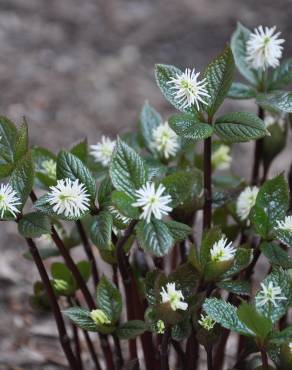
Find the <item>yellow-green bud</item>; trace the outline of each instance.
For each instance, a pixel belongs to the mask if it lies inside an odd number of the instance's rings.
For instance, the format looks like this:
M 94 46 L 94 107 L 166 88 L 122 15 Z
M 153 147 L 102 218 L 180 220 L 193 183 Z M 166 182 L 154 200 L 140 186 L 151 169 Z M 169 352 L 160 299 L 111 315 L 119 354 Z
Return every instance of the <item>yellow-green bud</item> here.
M 156 324 L 156 330 L 158 334 L 163 334 L 165 330 L 165 325 L 163 321 L 162 320 L 158 320 Z
M 95 322 L 96 325 L 110 324 L 111 322 L 108 318 L 106 314 L 105 314 L 101 309 L 91 310 L 90 315 L 91 319 Z
M 54 279 L 53 282 L 54 287 L 56 291 L 60 292 L 65 291 L 69 289 L 69 285 L 68 284 L 65 280 L 59 279 Z
M 218 169 L 222 170 L 229 169 L 232 159 L 230 155 L 230 148 L 226 145 L 220 145 L 218 149 L 217 149 L 212 153 L 212 157 L 211 162 L 212 160 L 212 166 L 215 168 L 213 169 Z
M 216 323 L 211 317 L 207 315 L 205 317 L 202 313 L 201 315 L 201 319 L 197 321 L 204 329 L 208 331 L 213 329 Z

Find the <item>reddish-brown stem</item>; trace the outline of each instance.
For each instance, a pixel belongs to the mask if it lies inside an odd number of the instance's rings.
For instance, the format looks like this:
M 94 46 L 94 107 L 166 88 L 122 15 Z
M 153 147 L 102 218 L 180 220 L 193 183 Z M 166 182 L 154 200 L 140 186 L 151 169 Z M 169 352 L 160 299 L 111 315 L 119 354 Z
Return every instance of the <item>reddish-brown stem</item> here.
M 59 335 L 60 342 L 66 357 L 71 368 L 71 370 L 81 370 L 77 364 L 76 359 L 73 353 L 67 333 L 64 321 L 59 307 L 58 302 L 53 289 L 51 285 L 50 280 L 47 273 L 42 261 L 41 257 L 36 246 L 34 242 L 31 238 L 26 238 L 26 241 L 29 247 L 30 252 L 39 272 L 41 279 L 43 283 L 50 302 L 51 306 L 55 319 Z
M 204 198 L 203 220 L 203 229 L 208 229 L 211 227 L 212 211 L 212 186 L 211 181 L 212 181 L 211 177 L 212 173 L 211 159 L 212 149 L 212 144 L 211 137 L 210 137 L 204 140 L 204 192 L 205 200 Z
M 95 366 L 95 370 L 101 370 L 101 369 L 96 353 L 91 339 L 87 331 L 85 330 L 83 330 L 83 332 L 87 345 L 88 348 L 93 362 Z M 79 301 L 77 297 L 75 297 L 72 302 L 72 303 L 70 302 L 71 305 L 75 304 L 80 307 L 81 306 Z
M 171 335 L 171 328 L 167 326 L 163 335 L 160 352 L 161 364 L 161 370 L 169 370 L 168 353 L 168 347 Z
M 199 351 L 199 347 L 198 342 L 196 339 L 195 332 L 193 329 L 192 332 L 190 336 L 187 341 L 186 348 L 186 352 L 187 366 L 186 368 L 187 370 L 191 370 L 196 369 L 198 361 Z
M 208 370 L 213 370 L 213 366 L 212 351 L 212 346 L 211 346 L 207 348 L 206 347 L 207 357 L 207 366 Z M 217 363 L 216 365 L 216 370 L 217 368 Z
M 76 281 L 78 286 L 82 292 L 84 296 L 86 302 L 90 310 L 96 309 L 96 305 L 82 276 L 70 254 L 63 242 L 56 231 L 52 224 L 51 232 L 52 239 L 57 247 L 67 266 L 72 273 Z M 112 353 L 111 348 L 109 344 L 107 336 L 99 334 L 101 341 L 101 346 L 104 354 L 108 369 L 110 370 L 115 368 L 114 365 Z M 32 201 L 35 202 L 37 198 L 35 194 L 32 190 L 30 196 Z
M 94 289 L 95 290 L 97 285 L 99 281 L 99 276 L 96 262 L 92 249 L 85 231 L 81 221 L 77 219 L 76 223 L 77 229 L 81 239 L 85 252 L 89 261 L 91 262 L 92 266 L 92 273 L 93 277 Z
M 263 370 L 269 370 L 268 359 L 266 351 L 264 347 L 261 347 L 260 350 L 262 360 L 262 364 Z
M 263 139 L 257 139 L 255 143 L 254 156 L 254 160 L 252 174 L 252 179 L 251 181 L 253 185 L 256 185 L 258 183 L 259 177 L 260 166 L 262 161 L 263 141 Z M 264 111 L 262 107 L 259 107 L 258 112 L 258 114 L 259 118 L 264 119 Z

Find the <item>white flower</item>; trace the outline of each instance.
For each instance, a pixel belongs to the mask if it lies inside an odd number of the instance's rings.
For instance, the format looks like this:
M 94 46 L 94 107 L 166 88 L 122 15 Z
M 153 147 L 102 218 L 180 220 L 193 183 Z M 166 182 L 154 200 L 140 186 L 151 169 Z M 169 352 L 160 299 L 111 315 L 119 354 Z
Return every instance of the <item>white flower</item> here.
M 113 151 L 116 144 L 116 141 L 109 140 L 111 139 L 102 135 L 101 141 L 95 145 L 91 145 L 90 148 L 91 149 L 90 154 L 94 157 L 95 161 L 100 163 L 105 167 L 107 167 L 110 163 Z
M 160 293 L 162 299 L 162 303 L 166 303 L 169 302 L 172 310 L 175 311 L 179 309 L 182 310 L 187 310 L 188 306 L 187 302 L 182 302 L 184 301 L 184 297 L 181 291 L 182 290 L 176 290 L 175 285 L 175 283 L 167 283 L 166 286 L 166 291 L 164 287 L 163 287 L 161 292 Z
M 278 286 L 273 287 L 273 283 L 271 280 L 268 285 L 269 286 L 265 286 L 262 282 L 261 285 L 262 289 L 261 290 L 255 298 L 256 298 L 257 304 L 259 306 L 263 306 L 267 304 L 267 303 L 271 303 L 276 307 L 278 306 L 276 301 L 284 300 L 288 300 L 285 296 L 281 296 L 282 292 L 280 287 Z
M 201 314 L 200 319 L 198 322 L 204 329 L 208 331 L 214 328 L 214 327 L 216 323 L 209 315 L 205 315 Z
M 212 165 L 217 169 L 222 170 L 229 169 L 232 159 L 230 155 L 230 147 L 226 145 L 220 145 L 212 154 Z
M 55 179 L 56 177 L 56 162 L 52 159 L 47 159 L 49 160 L 44 160 L 42 163 L 42 169 L 45 174 L 52 179 Z
M 289 342 L 288 346 L 291 353 L 292 353 L 292 342 Z
M 206 87 L 207 83 L 205 78 L 198 82 L 198 78 L 201 73 L 195 73 L 195 69 L 192 70 L 188 68 L 186 68 L 184 73 L 178 74 L 177 73 L 176 78 L 171 78 L 167 83 L 172 85 L 170 89 L 174 90 L 174 94 L 176 99 L 177 99 L 178 103 L 182 104 L 182 108 L 186 108 L 191 106 L 195 103 L 198 110 L 200 109 L 199 102 L 206 104 L 208 103 L 202 97 L 209 97 Z
M 16 214 L 20 212 L 17 207 L 17 206 L 21 204 L 20 199 L 17 195 L 17 194 L 12 188 L 9 184 L 1 184 L 0 187 L 0 218 L 4 218 L 4 213 L 7 212 L 11 213 L 16 218 Z
M 277 225 L 279 225 L 275 228 L 278 229 L 279 229 L 287 231 L 292 232 L 292 216 L 286 216 L 284 220 L 282 221 L 277 220 Z
M 252 68 L 257 69 L 261 69 L 265 70 L 266 68 L 271 67 L 276 68 L 279 64 L 279 60 L 282 56 L 282 52 L 283 46 L 280 45 L 286 41 L 283 39 L 279 39 L 280 32 L 274 34 L 276 28 L 275 26 L 271 28 L 265 27 L 265 31 L 262 26 L 257 27 L 259 28 L 254 29 L 254 33 L 251 33 L 248 41 L 246 47 L 247 55 L 246 59 Z
M 152 134 L 154 139 L 153 148 L 162 153 L 165 158 L 167 159 L 171 156 L 175 155 L 179 148 L 179 140 L 177 135 L 169 126 L 168 122 L 163 123 L 165 124 L 161 124 L 153 130 Z
M 236 210 L 237 214 L 242 221 L 247 219 L 251 210 L 251 209 L 255 204 L 257 196 L 259 190 L 258 187 L 254 186 L 252 187 L 248 187 L 243 190 L 240 194 L 237 200 L 236 206 Z
M 136 202 L 131 205 L 134 207 L 140 207 L 144 210 L 140 216 L 141 219 L 145 219 L 147 223 L 149 223 L 152 215 L 152 213 L 156 219 L 161 219 L 163 215 L 167 215 L 172 209 L 168 205 L 172 200 L 170 195 L 161 195 L 165 192 L 165 188 L 161 183 L 158 187 L 156 191 L 155 186 L 153 182 L 148 182 L 135 192 L 136 196 Z
M 89 196 L 84 184 L 80 184 L 78 178 L 74 181 L 68 178 L 64 180 L 58 180 L 56 186 L 49 187 L 51 190 L 48 195 L 49 202 L 53 207 L 54 212 L 58 214 L 63 214 L 67 217 L 79 217 L 85 212 L 89 209 Z
M 228 261 L 234 258 L 235 253 L 236 249 L 232 247 L 232 243 L 231 241 L 228 245 L 227 243 L 227 239 L 222 237 L 220 240 L 214 243 L 210 251 L 211 256 L 211 260 L 214 262 Z

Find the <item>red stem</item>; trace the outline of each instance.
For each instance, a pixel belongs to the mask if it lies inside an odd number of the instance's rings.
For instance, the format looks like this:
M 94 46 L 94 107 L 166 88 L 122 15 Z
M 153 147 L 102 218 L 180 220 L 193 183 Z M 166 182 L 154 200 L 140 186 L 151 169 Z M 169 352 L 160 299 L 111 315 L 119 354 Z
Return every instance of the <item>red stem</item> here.
M 204 142 L 204 185 L 205 199 L 204 203 L 203 222 L 203 229 L 208 229 L 211 227 L 212 209 L 212 186 L 211 182 L 212 168 L 211 163 L 212 145 L 212 141 L 210 136 L 209 138 L 205 139 Z

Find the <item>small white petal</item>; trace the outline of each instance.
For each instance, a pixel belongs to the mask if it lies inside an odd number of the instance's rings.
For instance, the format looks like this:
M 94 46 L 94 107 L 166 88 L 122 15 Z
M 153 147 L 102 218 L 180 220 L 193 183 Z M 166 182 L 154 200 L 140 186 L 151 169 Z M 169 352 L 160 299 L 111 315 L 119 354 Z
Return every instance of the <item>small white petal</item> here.
M 211 260 L 215 262 L 228 261 L 233 259 L 235 255 L 236 251 L 236 249 L 232 247 L 232 243 L 231 241 L 228 245 L 227 243 L 227 239 L 226 238 L 222 238 L 217 242 L 215 242 L 210 251 L 211 256 Z
M 136 200 L 132 205 L 134 207 L 142 208 L 142 212 L 140 216 L 141 219 L 145 219 L 147 223 L 149 223 L 153 214 L 155 218 L 160 219 L 164 216 L 169 214 L 172 209 L 169 205 L 172 199 L 169 195 L 161 195 L 165 192 L 165 187 L 161 183 L 156 191 L 155 186 L 153 182 L 148 182 L 135 192 Z
M 240 193 L 240 194 L 237 200 L 236 206 L 236 210 L 237 214 L 242 221 L 247 219 L 251 210 L 251 209 L 255 204 L 257 195 L 259 190 L 258 187 L 254 186 L 255 187 L 248 187 Z
M 17 195 L 17 194 L 9 184 L 1 184 L 0 187 L 0 218 L 4 217 L 5 212 L 12 214 L 15 218 L 17 213 L 20 213 L 19 209 L 16 207 L 21 204 L 20 199 Z
M 286 216 L 284 220 L 282 221 L 277 220 L 277 225 L 276 229 L 278 229 L 286 231 L 292 232 L 292 216 Z
M 162 303 L 168 303 L 169 301 L 172 310 L 175 311 L 179 309 L 182 310 L 187 310 L 188 306 L 188 304 L 184 301 L 184 297 L 181 291 L 182 290 L 176 290 L 175 283 L 167 283 L 166 286 L 166 290 L 164 286 L 160 293 L 162 301 Z
M 199 102 L 204 103 L 202 104 L 207 104 L 205 100 L 201 96 L 205 96 L 209 97 L 206 87 L 207 83 L 205 79 L 198 81 L 199 73 L 195 73 L 195 69 L 192 70 L 188 68 L 186 68 L 184 73 L 177 74 L 176 78 L 171 78 L 167 83 L 171 85 L 170 89 L 174 90 L 173 95 L 182 106 L 184 108 L 190 107 L 195 104 L 198 111 L 200 108 Z
M 74 181 L 68 178 L 64 179 L 58 180 L 56 186 L 49 187 L 51 190 L 48 195 L 49 202 L 52 206 L 55 213 L 64 215 L 67 217 L 79 217 L 89 209 L 89 194 L 85 188 L 84 184 L 80 184 L 78 178 Z
M 152 131 L 153 140 L 154 140 L 152 144 L 153 149 L 159 152 L 167 159 L 172 156 L 174 156 L 177 152 L 180 146 L 179 141 L 179 139 L 175 132 L 170 128 L 168 122 L 165 122 L 165 123 L 158 126 Z
M 279 65 L 279 61 L 282 56 L 283 45 L 282 44 L 286 41 L 283 39 L 279 39 L 279 33 L 274 34 L 276 27 L 268 28 L 266 26 L 264 31 L 262 26 L 257 27 L 252 34 L 251 33 L 246 45 L 246 49 L 247 55 L 246 59 L 252 68 L 257 69 L 262 69 L 264 70 L 269 67 L 275 68 Z
M 94 157 L 95 161 L 100 163 L 105 167 L 107 167 L 110 163 L 113 151 L 117 141 L 113 141 L 108 138 L 109 137 L 102 136 L 101 141 L 95 145 L 91 145 L 90 148 L 90 154 Z

